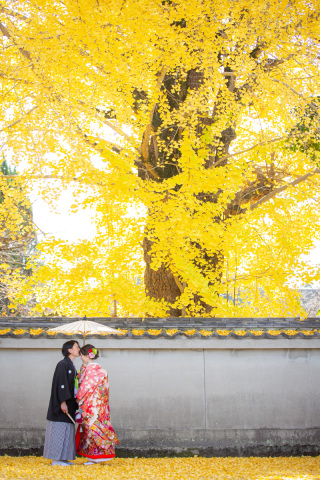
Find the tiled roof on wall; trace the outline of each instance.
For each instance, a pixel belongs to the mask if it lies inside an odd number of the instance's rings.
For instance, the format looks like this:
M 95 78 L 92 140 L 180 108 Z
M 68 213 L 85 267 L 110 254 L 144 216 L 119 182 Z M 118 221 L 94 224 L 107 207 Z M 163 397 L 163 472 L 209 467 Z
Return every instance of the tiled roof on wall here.
M 320 339 L 320 318 L 313 318 L 302 321 L 290 318 L 158 318 L 87 318 L 87 320 L 95 321 L 119 330 L 119 334 L 112 334 L 94 335 L 95 338 L 114 338 L 120 340 L 126 338 L 138 339 L 145 338 L 153 339 L 157 338 L 200 338 L 204 339 L 213 338 L 225 339 L 230 337 L 239 339 L 244 338 L 264 339 L 289 338 Z M 46 329 L 79 320 L 81 318 L 25 318 L 8 317 L 0 319 L 0 338 L 70 338 L 70 336 L 79 337 L 74 333 L 69 335 L 61 333 L 57 334 L 47 333 Z
M 214 337 L 222 339 L 231 337 L 236 338 L 254 338 L 258 339 L 265 338 L 320 338 L 320 330 L 276 330 L 272 329 L 264 330 L 201 330 L 194 329 L 190 330 L 179 330 L 175 329 L 157 330 L 131 329 L 118 334 L 87 335 L 86 339 L 91 337 L 100 338 L 116 338 L 120 340 L 126 338 L 131 338 L 135 339 L 144 338 L 148 338 L 152 339 L 161 337 L 166 338 L 175 338 L 179 337 L 194 338 L 210 338 Z M 42 337 L 49 338 L 63 338 L 78 337 L 78 334 L 64 334 L 60 333 L 56 334 L 47 333 L 41 329 L 0 329 L 0 337 L 23 338 L 38 338 Z

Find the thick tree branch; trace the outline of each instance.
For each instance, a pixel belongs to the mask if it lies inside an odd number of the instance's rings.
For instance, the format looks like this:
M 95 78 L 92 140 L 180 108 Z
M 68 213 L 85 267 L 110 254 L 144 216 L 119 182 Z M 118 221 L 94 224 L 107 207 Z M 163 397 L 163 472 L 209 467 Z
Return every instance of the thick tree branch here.
M 320 173 L 320 168 L 318 168 L 313 171 L 314 172 L 310 172 L 299 177 L 295 180 L 286 185 L 284 185 L 273 190 L 246 209 L 241 210 L 241 213 L 245 213 L 247 211 L 251 211 L 257 208 L 261 205 L 265 203 L 276 196 L 277 194 L 281 193 L 290 187 L 293 187 L 313 176 Z
M 152 107 L 149 114 L 149 122 L 144 133 L 143 137 L 141 150 L 143 159 L 147 169 L 151 175 L 155 178 L 160 178 L 153 169 L 150 169 L 149 158 L 149 141 L 151 133 L 153 117 L 156 106 L 156 102 Z M 157 89 L 160 89 L 162 83 L 167 72 L 167 67 L 163 67 L 157 81 Z
M 18 82 L 24 83 L 25 84 L 34 85 L 34 82 L 29 81 L 24 79 L 9 76 L 0 71 L 0 77 L 5 78 L 3 79 L 9 80 L 15 83 Z
M 276 138 L 260 142 L 246 149 L 230 154 L 226 155 L 227 156 L 222 157 L 214 164 L 210 168 L 218 166 L 221 163 L 225 160 L 231 157 L 237 156 L 250 151 L 260 146 L 261 146 L 273 143 L 289 138 L 293 136 L 292 134 L 286 136 L 276 137 Z
M 1 6 L 0 7 L 0 12 L 2 12 L 14 17 L 27 23 L 31 22 L 32 18 L 28 17 L 5 7 Z
M 0 29 L 4 36 L 12 40 L 15 45 L 23 56 L 30 61 L 31 61 L 31 56 L 29 52 L 22 48 L 17 46 L 15 41 L 12 35 L 9 31 L 5 26 L 4 24 L 0 22 Z M 34 68 L 34 66 L 32 63 L 32 68 Z
M 0 29 L 4 36 L 8 38 L 9 39 L 13 38 L 12 37 L 8 29 L 0 22 Z
M 290 134 L 264 141 L 258 143 L 246 149 L 233 153 L 232 153 L 220 158 L 217 162 L 210 167 L 210 168 L 218 166 L 225 160 L 231 157 L 237 156 L 255 149 L 261 146 L 270 144 L 275 143 L 282 140 L 286 140 L 293 137 L 297 137 L 302 138 L 307 134 L 303 133 L 300 133 L 296 132 L 294 133 L 290 133 Z M 315 106 L 314 109 L 316 109 L 317 114 L 319 114 Z
M 76 130 L 77 135 L 80 136 L 85 143 L 96 150 L 98 152 L 103 155 L 105 151 L 103 148 L 99 147 L 99 143 L 102 143 L 109 147 L 112 152 L 115 153 L 120 154 L 123 149 L 115 144 L 109 141 L 104 140 L 99 138 L 93 141 L 89 138 L 87 134 L 84 133 L 80 126 L 75 123 L 76 122 L 71 122 L 75 128 Z
M 312 103 L 308 102 L 308 99 L 305 98 L 304 95 L 295 90 L 295 89 L 286 83 L 281 80 L 275 79 L 271 79 L 275 82 L 280 83 L 289 89 L 296 95 L 303 99 L 306 104 L 318 115 L 319 115 L 319 111 L 317 107 Z
M 6 130 L 10 129 L 16 125 L 17 124 L 21 122 L 25 117 L 26 116 L 33 112 L 34 110 L 38 108 L 38 106 L 34 106 L 34 107 L 27 111 L 23 117 L 21 117 L 12 123 L 6 126 L 2 129 L 1 128 L 0 133 L 4 132 Z
M 0 178 L 11 179 L 35 180 L 55 180 L 81 183 L 89 185 L 105 186 L 106 184 L 102 182 L 96 182 L 88 181 L 85 179 L 74 177 L 72 177 L 68 178 L 61 175 L 6 175 L 0 174 Z
M 101 120 L 99 117 L 99 120 L 118 134 L 122 136 L 124 138 L 132 145 L 133 145 L 136 150 L 140 153 L 140 150 L 135 146 L 134 146 L 132 141 L 129 135 L 128 135 L 119 127 L 115 125 L 114 125 L 109 121 L 105 119 Z M 97 116 L 96 117 L 97 119 Z
M 101 118 L 97 113 L 97 109 L 92 107 L 88 108 L 92 111 L 96 119 L 110 128 L 119 135 L 126 139 L 135 149 L 139 154 L 141 153 L 139 148 L 137 148 L 132 140 L 129 135 L 124 132 L 121 128 L 104 118 Z M 82 101 L 78 100 L 78 103 L 82 106 L 87 108 L 88 106 Z M 121 151 L 121 147 L 117 147 L 120 151 Z
M 184 290 L 184 286 L 181 283 L 178 277 L 171 272 L 173 276 L 175 282 L 179 289 L 181 293 L 182 294 Z

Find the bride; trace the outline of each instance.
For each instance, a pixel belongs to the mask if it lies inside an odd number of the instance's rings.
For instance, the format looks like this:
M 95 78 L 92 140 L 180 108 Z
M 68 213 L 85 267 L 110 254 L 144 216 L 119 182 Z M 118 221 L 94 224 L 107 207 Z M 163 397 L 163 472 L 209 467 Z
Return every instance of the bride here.
M 76 395 L 81 415 L 82 422 L 78 429 L 76 437 L 76 446 L 77 454 L 87 457 L 88 461 L 84 465 L 89 465 L 97 463 L 105 462 L 115 457 L 115 445 L 120 443 L 110 421 L 109 394 L 108 374 L 96 361 L 99 356 L 99 352 L 93 345 L 87 344 L 80 349 L 80 354 L 83 364 L 78 375 L 78 391 Z

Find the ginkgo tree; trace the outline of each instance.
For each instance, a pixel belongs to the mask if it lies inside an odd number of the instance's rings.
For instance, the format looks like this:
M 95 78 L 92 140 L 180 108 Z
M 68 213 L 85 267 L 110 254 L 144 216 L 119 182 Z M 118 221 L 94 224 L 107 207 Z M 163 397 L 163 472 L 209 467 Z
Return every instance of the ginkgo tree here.
M 312 250 L 320 231 L 318 210 L 319 162 L 319 27 L 320 3 L 316 0 L 271 1 L 257 0 L 202 1 L 196 0 L 54 0 L 50 2 L 27 0 L 8 0 L 0 6 L 0 29 L 2 34 L 1 97 L 1 146 L 10 151 L 14 162 L 24 166 L 23 179 L 40 183 L 44 198 L 52 202 L 62 189 L 72 185 L 76 201 L 96 211 L 96 238 L 72 245 L 48 238 L 42 247 L 49 261 L 38 273 L 40 309 L 46 306 L 66 314 L 108 315 L 113 300 L 117 301 L 122 314 L 146 315 L 252 315 L 256 316 L 303 315 L 292 278 L 298 283 L 319 280 L 319 270 L 310 266 L 302 255 Z
M 35 226 L 32 219 L 32 208 L 25 189 L 21 183 L 16 171 L 11 169 L 6 160 L 2 159 L 0 166 L 1 175 L 0 180 L 0 316 L 13 315 L 28 315 L 35 303 L 34 282 L 31 277 L 32 271 L 36 264 L 38 255 L 35 250 L 37 238 Z M 9 175 L 12 179 L 6 179 Z

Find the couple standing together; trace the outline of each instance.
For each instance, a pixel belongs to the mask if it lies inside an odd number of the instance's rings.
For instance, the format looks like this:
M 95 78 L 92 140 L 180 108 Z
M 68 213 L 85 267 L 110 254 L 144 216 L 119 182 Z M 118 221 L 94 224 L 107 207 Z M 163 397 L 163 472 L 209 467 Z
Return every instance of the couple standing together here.
M 114 445 L 120 443 L 113 429 L 110 420 L 108 374 L 96 361 L 99 356 L 98 350 L 92 345 L 88 344 L 80 348 L 77 341 L 71 340 L 63 344 L 62 351 L 64 358 L 57 364 L 53 378 L 51 394 L 47 417 L 47 423 L 43 457 L 53 460 L 51 465 L 59 465 L 63 466 L 72 465 L 70 461 L 75 459 L 75 453 L 87 457 L 88 461 L 85 466 L 108 461 L 115 456 Z M 83 364 L 78 375 L 73 362 L 80 354 Z M 80 424 L 75 435 L 75 417 Z M 79 413 L 75 413 L 79 407 Z

